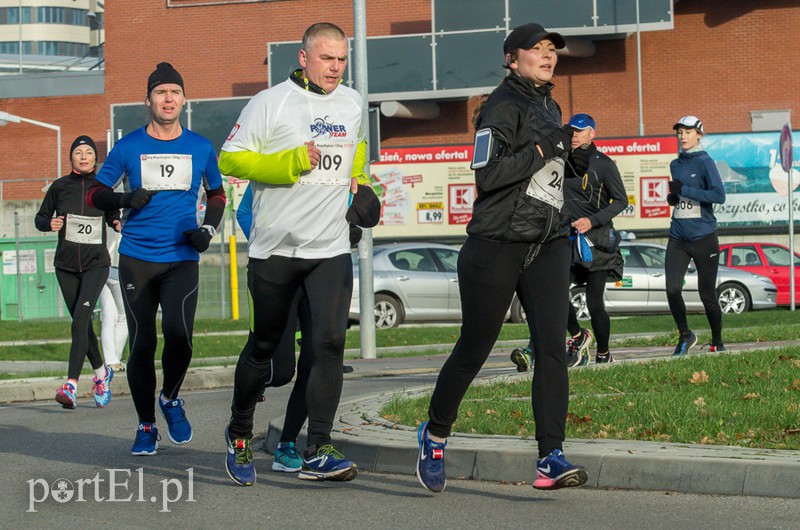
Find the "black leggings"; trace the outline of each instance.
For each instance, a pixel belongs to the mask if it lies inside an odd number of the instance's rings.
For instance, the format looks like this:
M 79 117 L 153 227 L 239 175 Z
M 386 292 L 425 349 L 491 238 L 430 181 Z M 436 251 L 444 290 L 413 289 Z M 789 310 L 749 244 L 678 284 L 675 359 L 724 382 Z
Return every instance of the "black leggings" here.
M 160 304 L 164 344 L 162 352 L 163 392 L 166 399 L 176 399 L 192 357 L 192 338 L 195 313 L 197 304 L 199 267 L 196 261 L 183 261 L 167 263 L 148 262 L 120 254 L 119 272 L 129 332 L 130 353 L 127 365 L 127 377 L 132 397 L 140 422 L 155 423 L 156 368 L 154 364 L 157 345 L 157 312 Z
M 610 326 L 610 318 L 605 308 L 604 299 L 605 286 L 608 279 L 608 271 L 604 270 L 596 271 L 580 271 L 581 278 L 585 278 L 586 300 L 598 353 L 605 353 L 609 351 Z M 567 329 L 572 336 L 576 336 L 581 329 L 574 306 L 570 303 L 568 308 L 569 314 Z
M 285 419 L 280 442 L 296 441 L 307 418 L 307 412 L 305 398 L 305 393 L 311 361 L 310 341 L 301 342 L 301 349 L 299 361 L 295 357 L 295 350 L 297 323 L 299 319 L 301 330 L 301 335 L 306 334 L 310 337 L 309 314 L 308 302 L 300 290 L 293 300 L 288 322 L 275 354 L 270 360 L 264 387 L 281 387 L 291 382 L 297 365 L 299 373 L 287 404 Z M 253 334 L 251 331 L 245 349 L 252 347 Z
M 99 369 L 104 363 L 100 351 L 97 338 L 92 325 L 92 315 L 101 291 L 106 281 L 109 271 L 108 267 L 101 267 L 87 270 L 83 272 L 71 272 L 56 268 L 56 277 L 69 312 L 72 318 L 71 329 L 71 344 L 69 356 L 68 378 L 78 380 L 83 367 L 84 360 L 87 356 L 93 369 Z
M 468 237 L 458 257 L 458 274 L 463 318 L 460 336 L 439 375 L 429 408 L 429 431 L 436 436 L 448 437 L 465 393 L 489 355 L 501 330 L 508 309 L 516 290 L 527 316 L 535 358 L 531 397 L 540 457 L 549 454 L 553 449 L 561 448 L 565 435 L 565 425 L 568 408 L 568 380 L 563 331 L 567 326 L 570 247 L 568 238 L 561 238 L 545 244 L 528 268 L 521 269 L 530 246 L 523 243 L 505 243 Z
M 260 390 L 266 380 L 270 362 L 285 331 L 293 299 L 300 289 L 308 301 L 308 333 L 303 332 L 303 342 L 313 353 L 313 362 L 308 366 L 300 362 L 298 382 L 307 382 L 304 391 L 308 417 L 308 446 L 321 446 L 330 442 L 330 433 L 340 397 L 342 384 L 342 366 L 346 328 L 353 282 L 352 259 L 348 253 L 325 259 L 301 259 L 272 256 L 267 259 L 250 259 L 248 263 L 248 286 L 251 308 L 251 329 L 253 336 L 241 353 L 236 367 L 229 433 L 233 438 L 252 438 L 253 414 Z
M 703 304 L 712 335 L 712 342 L 717 344 L 722 342 L 722 313 L 718 302 L 716 290 L 716 283 L 719 264 L 719 244 L 717 234 L 713 233 L 699 240 L 685 241 L 670 237 L 667 247 L 665 262 L 666 284 L 666 292 L 670 310 L 680 333 L 685 334 L 690 331 L 686 319 L 686 309 L 682 294 L 684 280 L 690 260 L 694 260 L 697 271 L 699 297 Z

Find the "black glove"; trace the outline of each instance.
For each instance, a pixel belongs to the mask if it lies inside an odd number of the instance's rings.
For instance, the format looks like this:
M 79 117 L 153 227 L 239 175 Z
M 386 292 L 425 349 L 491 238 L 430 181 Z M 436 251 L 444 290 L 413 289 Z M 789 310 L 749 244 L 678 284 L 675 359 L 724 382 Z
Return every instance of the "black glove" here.
M 571 141 L 574 130 L 568 125 L 554 131 L 546 137 L 536 142 L 542 152 L 543 158 L 548 159 L 556 157 L 567 151 L 571 148 Z
M 568 161 L 576 177 L 583 177 L 587 170 L 588 170 L 592 154 L 588 148 L 578 147 L 571 151 L 568 157 Z
M 667 201 L 670 206 L 676 206 L 679 202 L 679 195 L 675 193 L 669 193 L 667 196 Z
M 209 248 L 210 242 L 213 236 L 211 234 L 206 228 L 202 227 L 185 231 L 182 233 L 189 238 L 193 247 L 199 252 L 204 252 Z
M 355 224 L 350 223 L 349 237 L 351 247 L 356 246 L 360 241 L 362 237 L 363 232 L 361 228 Z
M 683 181 L 671 180 L 669 183 L 669 189 L 670 193 L 674 193 L 675 194 L 680 195 L 683 184 Z
M 150 202 L 152 196 L 158 192 L 148 190 L 143 188 L 139 188 L 133 192 L 122 194 L 120 201 L 120 206 L 124 208 L 130 208 L 141 209 Z

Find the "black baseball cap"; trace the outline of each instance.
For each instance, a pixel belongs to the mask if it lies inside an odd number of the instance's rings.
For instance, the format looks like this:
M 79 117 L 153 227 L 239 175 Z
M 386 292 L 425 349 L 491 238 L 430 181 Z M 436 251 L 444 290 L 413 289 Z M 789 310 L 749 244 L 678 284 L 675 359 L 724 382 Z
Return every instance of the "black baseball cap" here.
M 504 41 L 503 48 L 504 54 L 508 54 L 517 49 L 529 49 L 543 39 L 550 39 L 555 45 L 556 49 L 563 49 L 566 45 L 563 36 L 558 33 L 546 31 L 540 24 L 534 23 L 527 23 L 514 28 Z

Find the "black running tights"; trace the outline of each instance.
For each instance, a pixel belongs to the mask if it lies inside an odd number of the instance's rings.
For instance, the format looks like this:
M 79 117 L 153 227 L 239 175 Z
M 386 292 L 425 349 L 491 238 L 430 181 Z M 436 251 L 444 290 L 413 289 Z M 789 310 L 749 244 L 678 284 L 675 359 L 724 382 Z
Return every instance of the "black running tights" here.
M 586 278 L 585 288 L 587 308 L 590 314 L 591 322 L 598 353 L 605 353 L 609 351 L 610 326 L 610 319 L 605 307 L 604 300 L 605 287 L 608 279 L 608 271 L 603 270 L 585 272 L 582 276 Z M 567 329 L 572 336 L 576 336 L 581 329 L 574 306 L 570 303 L 568 307 L 569 311 L 568 325 Z
M 684 334 L 689 332 L 686 316 L 686 308 L 682 294 L 684 280 L 690 260 L 694 260 L 697 271 L 698 287 L 699 295 L 704 307 L 707 319 L 711 330 L 713 343 L 720 343 L 722 339 L 722 313 L 718 302 L 716 290 L 716 283 L 719 264 L 719 244 L 717 234 L 713 233 L 698 240 L 690 241 L 679 240 L 671 237 L 668 242 L 665 261 L 666 285 L 667 298 L 671 313 L 680 333 Z
M 241 353 L 236 367 L 229 433 L 234 438 L 252 438 L 253 415 L 258 396 L 268 374 L 270 360 L 274 355 L 286 327 L 293 298 L 300 288 L 308 301 L 308 333 L 303 332 L 303 344 L 313 352 L 313 361 L 308 370 L 305 399 L 308 415 L 308 446 L 321 446 L 330 442 L 330 433 L 340 397 L 342 384 L 342 364 L 353 277 L 351 257 L 349 253 L 325 259 L 298 259 L 275 256 L 265 259 L 250 259 L 248 263 L 248 285 L 251 307 L 251 328 L 253 339 Z M 306 369 L 301 359 L 299 381 L 306 381 L 302 371 Z
M 120 254 L 119 272 L 129 332 L 130 355 L 127 365 L 127 377 L 132 397 L 140 422 L 155 422 L 156 371 L 154 362 L 157 345 L 157 313 L 160 304 L 164 344 L 161 358 L 163 374 L 162 390 L 166 399 L 176 399 L 192 357 L 192 339 L 194 319 L 197 305 L 199 267 L 196 261 L 183 261 L 167 263 L 147 262 Z
M 68 378 L 78 380 L 83 367 L 84 360 L 87 356 L 93 369 L 98 369 L 103 366 L 103 359 L 100 352 L 97 337 L 94 331 L 91 318 L 98 299 L 107 278 L 109 270 L 107 266 L 87 270 L 83 272 L 71 272 L 56 268 L 56 277 L 69 312 L 72 318 L 71 329 L 71 341 L 68 370 Z
M 499 334 L 515 290 L 526 312 L 535 358 L 531 398 L 540 457 L 549 454 L 553 449 L 561 448 L 565 435 L 565 425 L 568 408 L 568 380 L 563 331 L 567 326 L 569 273 L 571 250 L 567 237 L 546 243 L 527 269 L 522 268 L 528 249 L 528 244 L 497 242 L 468 237 L 459 255 L 458 272 L 463 318 L 460 336 L 438 377 L 429 408 L 429 430 L 433 435 L 448 437 L 465 393 L 488 357 Z

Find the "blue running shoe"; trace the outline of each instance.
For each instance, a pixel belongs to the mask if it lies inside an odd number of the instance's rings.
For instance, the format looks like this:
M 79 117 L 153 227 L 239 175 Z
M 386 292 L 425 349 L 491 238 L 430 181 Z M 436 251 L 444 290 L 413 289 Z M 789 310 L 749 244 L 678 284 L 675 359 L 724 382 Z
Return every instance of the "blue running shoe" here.
M 562 451 L 558 449 L 554 449 L 546 458 L 537 460 L 537 472 L 533 487 L 537 489 L 550 490 L 583 485 L 588 479 L 588 474 L 584 467 L 570 464 L 566 459 Z
M 105 375 L 103 379 L 93 378 L 93 383 L 92 392 L 97 407 L 104 407 L 108 405 L 112 397 L 109 384 L 113 378 L 113 370 L 109 367 L 105 365 Z
M 56 401 L 61 404 L 63 408 L 70 409 L 76 409 L 76 389 L 66 382 L 63 386 L 58 389 L 55 398 Z
M 691 348 L 697 344 L 697 337 L 693 332 L 689 331 L 688 334 L 681 334 L 677 345 L 674 351 L 673 356 L 685 356 Z
M 349 481 L 356 478 L 358 471 L 355 463 L 346 459 L 343 454 L 338 451 L 330 444 L 325 444 L 317 449 L 312 455 L 303 457 L 303 465 L 298 477 L 305 480 L 328 481 Z
M 274 461 L 272 467 L 272 471 L 289 472 L 296 472 L 301 470 L 303 461 L 296 447 L 294 442 L 282 442 L 278 444 L 274 454 Z
M 418 433 L 419 452 L 416 469 L 416 474 L 421 484 L 428 490 L 435 493 L 445 490 L 446 482 L 444 451 L 448 442 L 436 442 L 429 439 L 427 432 L 428 421 L 419 426 Z
M 180 399 L 171 400 L 165 403 L 162 399 L 163 395 L 163 389 L 158 398 L 159 406 L 168 426 L 168 437 L 173 443 L 178 445 L 187 443 L 191 441 L 193 435 L 193 431 L 183 408 L 184 400 Z
M 231 479 L 238 484 L 244 486 L 250 486 L 254 484 L 257 478 L 255 468 L 253 462 L 253 456 L 251 444 L 251 439 L 241 438 L 231 439 L 228 432 L 228 426 L 225 429 L 225 438 L 227 447 L 226 464 L 226 470 Z
M 153 423 L 141 423 L 137 429 L 135 440 L 131 450 L 131 454 L 136 456 L 145 455 L 155 455 L 157 451 L 160 436 L 157 429 Z

